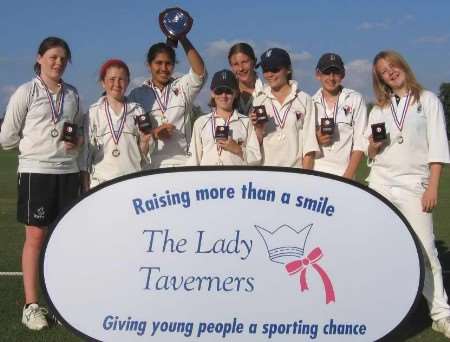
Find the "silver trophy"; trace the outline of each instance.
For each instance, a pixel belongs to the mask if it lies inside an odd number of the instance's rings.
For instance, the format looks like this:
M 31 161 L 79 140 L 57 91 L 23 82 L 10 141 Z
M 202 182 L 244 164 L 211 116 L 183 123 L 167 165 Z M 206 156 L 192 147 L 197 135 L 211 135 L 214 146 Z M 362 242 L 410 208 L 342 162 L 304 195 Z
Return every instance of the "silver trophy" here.
M 179 38 L 186 35 L 190 30 L 194 21 L 187 11 L 177 7 L 173 8 L 168 8 L 159 14 L 159 21 L 161 29 L 167 37 L 167 42 L 166 42 L 169 46 L 176 47 L 178 42 Z

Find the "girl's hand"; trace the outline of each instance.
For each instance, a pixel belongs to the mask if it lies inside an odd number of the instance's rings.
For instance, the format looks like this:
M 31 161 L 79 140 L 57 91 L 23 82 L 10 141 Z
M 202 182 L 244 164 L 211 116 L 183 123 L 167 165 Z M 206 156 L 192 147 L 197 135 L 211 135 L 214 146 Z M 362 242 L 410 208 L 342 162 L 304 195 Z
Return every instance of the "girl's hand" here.
M 243 153 L 241 145 L 239 144 L 230 137 L 226 140 L 225 139 L 217 140 L 217 145 L 223 149 L 239 156 L 243 159 Z
M 260 145 L 262 145 L 265 132 L 264 130 L 265 126 L 265 124 L 263 121 L 262 123 L 257 121 L 257 117 L 256 113 L 252 111 L 249 116 L 252 123 L 254 127 L 257 138 Z
M 163 124 L 153 130 L 152 133 L 155 139 L 166 140 L 172 137 L 175 127 L 173 124 L 167 123 L 163 123 Z
M 429 213 L 436 207 L 438 198 L 438 191 L 429 186 L 425 191 L 422 196 L 421 203 L 422 201 L 422 210 L 423 212 L 427 212 Z
M 316 130 L 316 135 L 318 143 L 322 146 L 327 146 L 331 144 L 332 142 L 332 135 L 328 134 L 324 134 L 321 132 L 320 125 Z
M 64 149 L 67 151 L 70 151 L 75 149 L 83 144 L 84 140 L 82 136 L 77 136 L 76 139 L 76 143 L 69 142 L 65 141 L 63 141 L 64 145 Z
M 139 132 L 139 148 L 141 152 L 143 155 L 147 155 L 149 151 L 150 147 L 150 142 L 154 141 L 153 140 L 153 135 L 152 133 L 148 133 L 146 134 L 142 132 Z
M 372 135 L 370 135 L 369 138 L 368 154 L 370 159 L 373 159 L 380 151 L 380 150 L 385 143 L 385 141 L 375 142 Z

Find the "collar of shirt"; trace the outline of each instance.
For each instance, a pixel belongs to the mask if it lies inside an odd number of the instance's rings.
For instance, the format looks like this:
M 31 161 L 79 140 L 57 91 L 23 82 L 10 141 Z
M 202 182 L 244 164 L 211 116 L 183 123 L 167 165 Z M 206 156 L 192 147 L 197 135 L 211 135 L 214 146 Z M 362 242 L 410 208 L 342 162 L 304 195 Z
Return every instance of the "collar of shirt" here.
M 291 90 L 287 97 L 285 99 L 283 104 L 281 105 L 283 106 L 288 103 L 295 99 L 295 98 L 300 91 L 297 81 L 293 80 L 289 80 L 289 85 L 291 86 Z M 272 100 L 276 100 L 275 96 L 272 93 L 270 86 L 265 86 L 264 88 L 264 92 L 268 98 Z
M 240 119 L 242 115 L 235 109 L 232 113 L 230 118 L 229 123 L 240 120 Z M 214 112 L 213 112 L 209 114 L 210 119 L 211 118 L 213 118 L 213 116 Z M 216 118 L 221 118 L 220 116 L 216 116 Z M 224 122 L 227 120 L 223 119 Z
M 253 94 L 254 98 L 255 97 L 263 93 L 264 91 L 264 85 L 262 81 L 258 75 L 257 76 L 257 80 L 256 78 L 255 86 Z
M 58 94 L 61 89 L 61 87 L 63 84 L 65 88 L 66 86 L 65 82 L 61 79 L 61 82 L 58 84 L 59 88 L 57 92 L 56 93 L 51 91 L 49 88 L 47 88 L 51 95 L 53 95 Z M 38 87 L 42 89 L 45 89 L 45 87 L 43 83 L 36 77 L 33 79 L 35 84 L 37 84 Z

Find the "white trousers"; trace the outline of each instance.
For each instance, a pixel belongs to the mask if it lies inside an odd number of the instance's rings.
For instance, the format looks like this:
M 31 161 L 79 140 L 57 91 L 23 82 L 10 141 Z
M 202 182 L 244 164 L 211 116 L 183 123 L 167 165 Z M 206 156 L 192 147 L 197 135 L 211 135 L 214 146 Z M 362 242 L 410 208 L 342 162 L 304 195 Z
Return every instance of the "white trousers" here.
M 423 294 L 427 301 L 430 312 L 431 319 L 435 321 L 450 316 L 450 308 L 448 304 L 448 299 L 443 284 L 442 269 L 438 257 L 438 253 L 435 246 L 433 229 L 432 214 L 423 212 L 422 210 L 421 199 L 424 189 L 418 187 L 415 189 L 396 186 L 389 186 L 371 183 L 370 187 L 384 196 L 405 216 L 419 239 L 424 257 L 425 270 Z

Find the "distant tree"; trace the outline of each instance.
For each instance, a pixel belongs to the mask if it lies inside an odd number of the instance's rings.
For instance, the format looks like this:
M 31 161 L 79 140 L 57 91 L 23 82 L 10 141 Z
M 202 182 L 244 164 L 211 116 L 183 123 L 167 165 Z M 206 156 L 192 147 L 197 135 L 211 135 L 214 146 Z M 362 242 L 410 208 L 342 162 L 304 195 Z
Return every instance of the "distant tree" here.
M 450 83 L 443 83 L 440 85 L 439 94 L 439 98 L 443 104 L 446 121 L 447 127 L 447 134 L 449 134 L 450 130 Z

